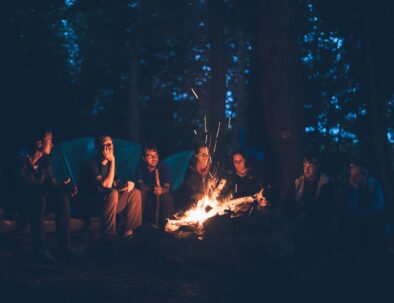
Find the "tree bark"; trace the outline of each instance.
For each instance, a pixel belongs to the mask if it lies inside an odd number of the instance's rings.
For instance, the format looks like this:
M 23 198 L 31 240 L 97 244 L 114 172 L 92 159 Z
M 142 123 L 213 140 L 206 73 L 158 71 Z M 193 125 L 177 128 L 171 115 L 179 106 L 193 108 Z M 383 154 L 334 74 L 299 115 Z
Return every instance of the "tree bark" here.
M 369 0 L 364 0 L 363 7 L 364 12 L 363 45 L 363 71 L 361 91 L 367 106 L 369 131 L 368 136 L 369 142 L 369 160 L 371 173 L 380 179 L 383 185 L 386 196 L 393 197 L 393 193 L 390 182 L 391 178 L 387 132 L 388 128 L 387 123 L 387 102 L 384 85 L 385 77 L 385 69 L 383 52 L 383 33 L 385 30 L 380 21 L 383 14 L 379 14 L 380 3 L 376 3 Z
M 211 67 L 210 94 L 209 100 L 206 109 L 211 133 L 216 135 L 216 128 L 219 121 L 223 124 L 225 117 L 225 100 L 226 86 L 225 82 L 226 68 L 226 55 L 225 44 L 224 21 L 223 11 L 224 7 L 223 0 L 208 0 L 208 21 L 209 39 L 211 47 Z
M 274 183 L 282 188 L 292 183 L 295 177 L 301 172 L 302 164 L 302 151 L 304 140 L 304 118 L 300 87 L 300 74 L 296 27 L 296 2 L 291 0 L 262 0 L 260 4 L 260 50 L 262 75 L 261 80 L 262 124 L 265 135 L 266 157 L 269 163 L 273 163 L 274 167 L 272 178 Z
M 238 60 L 236 68 L 237 77 L 236 90 L 234 91 L 234 95 L 237 107 L 236 108 L 236 112 L 235 119 L 231 119 L 232 129 L 233 130 L 232 145 L 233 149 L 237 150 L 240 147 L 238 135 L 241 129 L 245 128 L 246 123 L 246 119 L 245 112 L 248 104 L 248 100 L 245 94 L 245 75 L 244 73 L 246 68 L 245 59 L 245 41 L 244 34 L 242 30 L 238 30 L 237 36 L 238 38 L 237 48 L 238 48 L 237 54 Z M 231 155 L 232 151 L 229 151 Z M 228 124 L 228 120 L 226 123 Z
M 142 21 L 141 14 L 141 3 L 137 10 L 137 19 L 135 23 L 135 28 L 133 38 L 134 38 L 131 46 L 130 53 L 129 87 L 128 112 L 128 124 L 127 122 L 128 130 L 128 139 L 135 142 L 140 142 L 140 115 L 139 92 L 139 52 L 141 44 L 141 29 L 139 25 Z

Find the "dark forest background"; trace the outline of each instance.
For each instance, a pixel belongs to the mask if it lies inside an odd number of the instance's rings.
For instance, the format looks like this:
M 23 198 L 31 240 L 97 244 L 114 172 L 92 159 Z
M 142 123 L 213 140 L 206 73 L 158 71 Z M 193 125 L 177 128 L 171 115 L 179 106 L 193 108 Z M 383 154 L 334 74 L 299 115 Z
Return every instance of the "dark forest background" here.
M 156 142 L 164 156 L 190 148 L 202 132 L 205 114 L 210 132 L 215 133 L 219 120 L 222 126 L 219 145 L 223 156 L 240 147 L 246 148 L 258 157 L 263 152 L 273 179 L 279 184 L 287 183 L 300 173 L 303 153 L 320 152 L 328 174 L 338 175 L 351 155 L 366 160 L 372 173 L 381 179 L 387 195 L 391 198 L 394 140 L 394 81 L 393 72 L 394 34 L 394 1 L 346 0 L 319 1 L 315 0 L 243 0 L 67 0 L 61 1 L 15 0 L 2 2 L 3 78 L 2 101 L 3 145 L 1 158 L 5 161 L 10 151 L 25 143 L 35 125 L 44 122 L 53 128 L 56 142 L 92 135 L 105 130 L 114 136 L 141 143 Z M 198 101 L 193 94 L 191 88 L 199 95 Z

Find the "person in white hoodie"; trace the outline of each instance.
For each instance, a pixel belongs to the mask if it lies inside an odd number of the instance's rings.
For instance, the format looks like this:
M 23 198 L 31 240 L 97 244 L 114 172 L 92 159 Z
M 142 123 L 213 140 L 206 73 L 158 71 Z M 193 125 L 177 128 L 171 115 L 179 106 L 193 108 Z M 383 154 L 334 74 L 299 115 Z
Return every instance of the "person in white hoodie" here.
M 304 207 L 309 208 L 316 204 L 321 199 L 322 195 L 322 189 L 328 184 L 330 180 L 327 176 L 320 172 L 320 164 L 316 156 L 308 156 L 304 157 L 303 166 L 303 175 L 294 180 L 294 200 Z
M 331 192 L 330 179 L 320 171 L 320 164 L 317 156 L 314 155 L 310 156 L 305 156 L 303 162 L 303 174 L 294 180 L 290 193 L 287 197 L 285 207 L 285 211 L 289 216 L 289 217 L 297 220 L 302 223 L 304 223 L 314 231 L 323 230 L 328 223 L 327 210 L 331 196 Z

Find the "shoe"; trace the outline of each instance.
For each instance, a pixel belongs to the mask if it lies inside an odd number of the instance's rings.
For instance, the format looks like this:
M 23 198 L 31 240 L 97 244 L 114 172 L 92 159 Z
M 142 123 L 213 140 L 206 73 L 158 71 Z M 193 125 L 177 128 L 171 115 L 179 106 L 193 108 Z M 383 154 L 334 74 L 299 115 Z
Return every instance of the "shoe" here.
M 134 237 L 134 233 L 132 229 L 127 229 L 123 232 L 122 239 L 127 240 L 129 240 L 133 238 Z

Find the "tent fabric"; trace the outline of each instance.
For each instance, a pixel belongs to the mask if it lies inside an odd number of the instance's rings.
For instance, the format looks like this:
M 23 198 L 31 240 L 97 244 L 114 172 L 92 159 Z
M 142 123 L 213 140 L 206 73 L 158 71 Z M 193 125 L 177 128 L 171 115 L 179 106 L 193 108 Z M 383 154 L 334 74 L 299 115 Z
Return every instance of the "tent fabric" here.
M 54 175 L 60 183 L 70 177 L 73 184 L 78 184 L 78 178 L 80 170 L 86 161 L 95 155 L 96 151 L 93 138 L 80 138 L 64 142 L 55 146 L 54 151 L 51 153 Z M 132 142 L 121 139 L 113 139 L 115 153 L 118 177 L 122 179 L 134 180 L 135 169 L 141 158 L 141 145 L 137 143 Z M 169 166 L 172 183 L 172 190 L 178 189 L 182 182 L 190 158 L 193 152 L 191 151 L 183 151 L 168 157 L 163 161 Z
M 181 185 L 183 181 L 185 173 L 189 163 L 189 161 L 194 152 L 193 150 L 187 150 L 189 151 L 185 151 L 177 153 L 166 158 L 163 162 L 167 164 L 169 166 L 170 170 L 170 177 L 172 181 L 172 191 L 174 191 L 178 189 Z

